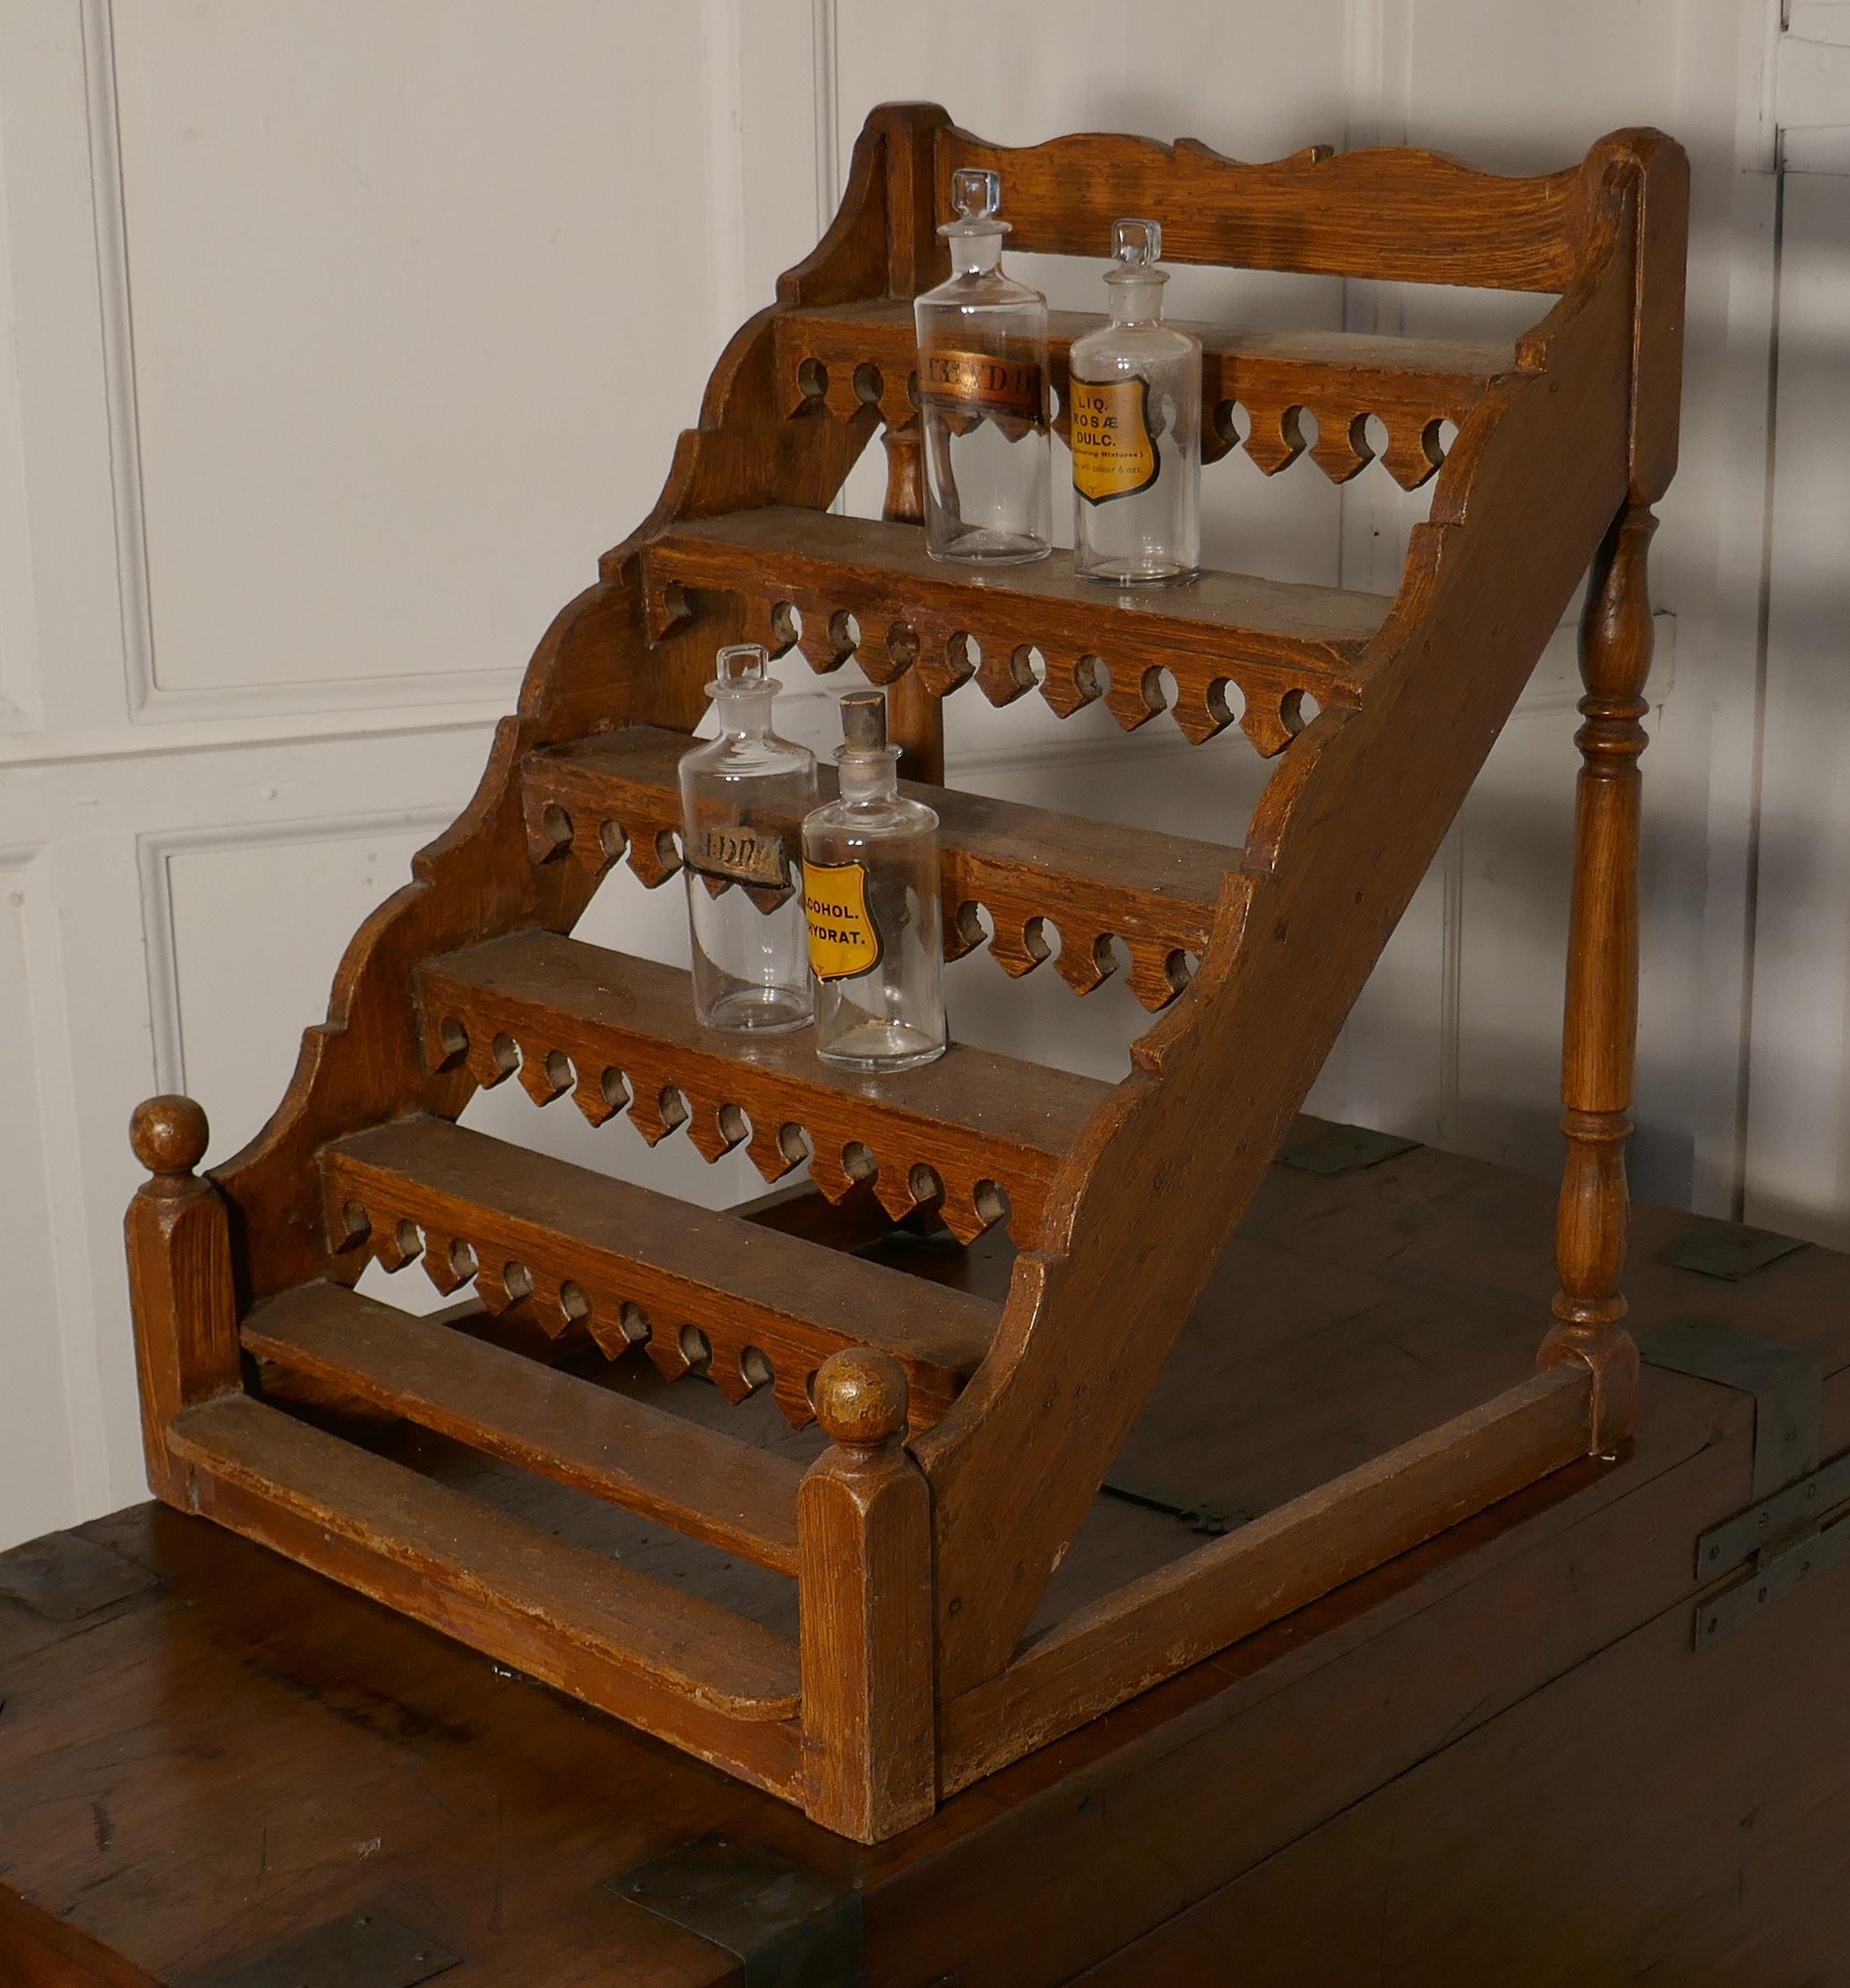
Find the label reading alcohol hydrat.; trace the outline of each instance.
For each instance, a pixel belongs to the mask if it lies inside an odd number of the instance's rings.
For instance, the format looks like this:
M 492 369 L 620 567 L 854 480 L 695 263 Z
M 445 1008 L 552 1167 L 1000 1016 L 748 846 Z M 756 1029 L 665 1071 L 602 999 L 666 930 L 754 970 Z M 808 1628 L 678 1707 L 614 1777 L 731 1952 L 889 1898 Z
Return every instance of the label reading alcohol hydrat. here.
M 987 414 L 1039 424 L 1043 415 L 1043 393 L 1041 369 L 1037 362 L 952 349 L 935 349 L 920 354 L 919 396 L 920 401 L 973 417 Z
M 1147 490 L 1156 482 L 1160 465 L 1149 424 L 1149 382 L 1139 376 L 1107 382 L 1070 381 L 1069 398 L 1070 431 L 1074 485 L 1082 497 L 1095 505 Z
M 811 968 L 818 980 L 832 981 L 859 978 L 878 968 L 883 957 L 883 944 L 867 901 L 867 867 L 858 861 L 836 865 L 806 861 L 803 865 L 803 900 Z

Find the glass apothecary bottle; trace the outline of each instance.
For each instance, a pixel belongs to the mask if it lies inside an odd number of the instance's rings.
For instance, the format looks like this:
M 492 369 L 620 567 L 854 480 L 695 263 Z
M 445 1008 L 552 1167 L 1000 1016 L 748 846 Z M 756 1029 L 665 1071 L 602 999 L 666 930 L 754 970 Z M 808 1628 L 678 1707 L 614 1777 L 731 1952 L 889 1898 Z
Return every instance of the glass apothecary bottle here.
M 803 1027 L 812 1020 L 813 1007 L 794 838 L 817 797 L 815 757 L 807 748 L 780 737 L 770 728 L 779 682 L 769 674 L 766 650 L 750 645 L 726 647 L 718 652 L 715 679 L 706 687 L 721 729 L 719 737 L 685 753 L 679 763 L 683 860 L 691 940 L 693 994 L 697 1018 L 705 1026 L 731 1034 L 771 1035 Z
M 1157 266 L 1162 231 L 1154 220 L 1122 219 L 1113 226 L 1114 265 L 1105 275 L 1109 304 L 1109 321 L 1071 346 L 1069 410 L 1075 501 L 1075 570 L 1084 576 L 1127 584 L 1187 579 L 1198 570 L 1201 350 L 1198 340 L 1162 321 L 1162 294 L 1168 274 Z
M 897 1072 L 929 1063 L 944 1053 L 947 1041 L 942 988 L 943 945 L 937 815 L 930 807 L 897 795 L 897 748 L 888 743 L 883 692 L 872 690 L 849 693 L 841 699 L 845 742 L 836 755 L 840 771 L 840 799 L 816 809 L 803 825 L 803 895 L 811 965 L 816 981 L 816 1053 L 822 1061 L 840 1068 L 869 1074 Z
M 948 280 L 915 301 L 919 396 L 924 448 L 927 548 L 934 558 L 981 564 L 1014 564 L 1041 559 L 1051 551 L 1051 443 L 1047 357 L 1047 314 L 1045 296 L 1008 278 L 999 265 L 1007 223 L 1000 219 L 1000 176 L 992 170 L 961 169 L 953 175 L 953 198 L 958 218 L 939 228 L 949 246 L 953 273 Z

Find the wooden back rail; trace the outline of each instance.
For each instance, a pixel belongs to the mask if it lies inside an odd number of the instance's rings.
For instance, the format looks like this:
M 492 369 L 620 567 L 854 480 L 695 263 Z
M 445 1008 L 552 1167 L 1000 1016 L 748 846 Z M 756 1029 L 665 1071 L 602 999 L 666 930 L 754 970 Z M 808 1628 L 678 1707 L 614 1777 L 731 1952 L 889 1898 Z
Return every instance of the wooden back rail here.
M 1376 148 L 1339 154 L 1322 144 L 1264 165 L 1236 162 L 1191 138 L 1170 143 L 1115 134 L 1076 134 L 1024 148 L 992 145 L 953 126 L 938 148 L 939 208 L 948 216 L 950 176 L 961 167 L 989 167 L 1002 173 L 1014 251 L 1100 257 L 1112 215 L 1134 211 L 1160 218 L 1167 260 L 1376 279 L 1552 293 L 1567 290 L 1599 250 L 1600 190 L 1581 166 L 1539 178 L 1510 178 L 1473 170 L 1441 154 L 1412 148 Z
M 1629 1427 L 1634 1362 L 1618 1292 L 1637 964 L 1636 850 L 1650 512 L 1674 467 L 1686 166 L 1660 134 L 1618 133 L 1563 174 L 1504 180 L 1411 150 L 1239 164 L 1197 144 L 1084 135 L 1015 150 L 983 144 L 932 105 L 886 105 L 869 118 L 835 223 L 724 353 L 653 513 L 546 633 L 469 809 L 354 938 L 279 1109 L 251 1146 L 201 1181 L 204 1122 L 185 1100 L 157 1100 L 137 1123 L 137 1149 L 152 1171 L 129 1218 L 151 1478 L 163 1498 L 214 1515 L 759 1782 L 864 1841 L 892 1834 L 967 1781 Z M 817 1130 L 818 1179 L 845 1206 L 869 1178 L 890 1214 L 938 1204 L 962 1235 L 982 1227 L 1005 1188 L 1023 1250 L 987 1356 L 933 1425 L 911 1436 L 906 1370 L 886 1350 L 849 1348 L 824 1359 L 808 1393 L 831 1443 L 798 1493 L 796 1561 L 803 1601 L 800 1702 L 761 1636 L 629 1585 L 638 1628 L 513 1572 L 499 1525 L 431 1559 L 457 1515 L 370 1461 L 341 1474 L 358 1505 L 311 1484 L 325 1444 L 240 1393 L 239 1315 L 266 1296 L 354 1275 L 355 1235 L 389 1255 L 401 1225 L 466 1232 L 421 1182 L 342 1189 L 334 1142 L 412 1114 L 453 1119 L 475 1089 L 517 1071 L 537 1102 L 568 1090 L 593 1120 L 625 1107 L 655 1137 L 683 1116 L 710 1157 L 743 1139 L 768 1176 L 791 1165 L 788 1126 Z M 713 649 L 796 602 L 811 661 L 840 661 L 842 611 L 887 642 L 886 614 L 938 635 L 888 676 L 908 774 L 942 780 L 941 704 L 967 631 L 983 647 L 971 673 L 998 702 L 1025 688 L 1016 650 L 1089 616 L 1103 632 L 1048 674 L 1056 710 L 1106 634 L 1121 723 L 1150 715 L 1150 679 L 1173 669 L 1196 737 L 1238 717 L 1277 767 L 1206 917 L 1198 970 L 1133 1050 L 1128 1077 L 1090 1095 L 1051 1070 L 1037 1078 L 1051 1118 L 954 1050 L 932 1082 L 860 1095 L 789 1055 L 729 1059 L 668 1020 L 659 972 L 567 940 L 616 844 L 665 875 L 675 852 L 658 814 L 549 825 L 574 743 L 645 726 L 684 735 L 700 718 Z M 1586 678 L 1563 1086 L 1570 1155 L 1559 1237 L 1562 1285 L 1539 1374 L 1478 1410 L 1135 1584 L 1022 1647 L 1026 1626 L 1203 1282 L 1589 561 L 1598 553 L 1582 640 Z M 906 301 L 939 275 L 949 173 L 967 163 L 1003 171 L 1018 248 L 1093 256 L 1113 213 L 1154 213 L 1176 260 L 1556 293 L 1559 302 L 1510 354 L 1215 345 L 1220 400 L 1247 396 L 1262 467 L 1283 467 L 1308 406 L 1331 475 L 1359 468 L 1366 414 L 1384 409 L 1403 481 L 1433 468 L 1435 422 L 1458 423 L 1391 604 L 1346 598 L 1295 632 L 1159 602 L 1144 618 L 1101 613 L 1056 572 L 958 598 L 892 530 L 918 515 L 917 433 L 892 384 Z M 871 576 L 825 508 L 882 429 L 888 452 L 888 532 Z M 565 1315 L 575 1256 L 503 1215 L 494 1235 L 535 1259 Z M 1058 895 L 1059 864 L 1041 863 L 1033 891 Z M 756 1550 L 787 1564 L 786 1533 Z

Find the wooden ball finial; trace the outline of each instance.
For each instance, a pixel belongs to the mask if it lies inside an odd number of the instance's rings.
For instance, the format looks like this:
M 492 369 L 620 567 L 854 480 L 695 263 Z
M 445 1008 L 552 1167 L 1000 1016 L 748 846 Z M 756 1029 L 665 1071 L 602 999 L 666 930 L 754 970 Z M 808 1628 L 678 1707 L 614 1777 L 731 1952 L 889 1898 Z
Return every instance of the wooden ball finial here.
M 832 1442 L 859 1447 L 877 1447 L 905 1430 L 909 1390 L 903 1369 L 892 1355 L 869 1348 L 852 1348 L 836 1352 L 824 1362 L 816 1376 L 812 1395 L 817 1421 Z
M 204 1155 L 210 1138 L 207 1118 L 202 1108 L 189 1096 L 167 1093 L 146 1100 L 137 1107 L 131 1117 L 130 1137 L 133 1150 L 141 1164 L 156 1175 L 179 1175 L 190 1173 Z

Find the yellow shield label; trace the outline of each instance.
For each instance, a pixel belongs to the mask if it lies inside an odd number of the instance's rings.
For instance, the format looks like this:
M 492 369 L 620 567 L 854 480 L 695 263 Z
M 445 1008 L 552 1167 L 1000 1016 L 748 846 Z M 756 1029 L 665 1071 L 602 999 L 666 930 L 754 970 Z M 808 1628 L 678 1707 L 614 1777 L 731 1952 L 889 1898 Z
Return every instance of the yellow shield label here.
M 811 968 L 818 979 L 830 981 L 856 978 L 872 971 L 881 963 L 883 947 L 867 902 L 867 870 L 859 861 L 837 865 L 803 862 L 803 899 Z
M 1071 377 L 1069 393 L 1070 437 L 1075 487 L 1085 500 L 1097 504 L 1146 490 L 1156 482 L 1160 464 L 1149 426 L 1149 382 L 1136 376 L 1108 382 L 1089 382 Z

